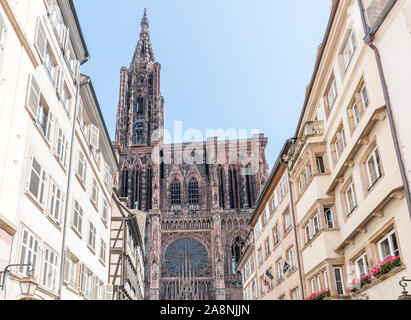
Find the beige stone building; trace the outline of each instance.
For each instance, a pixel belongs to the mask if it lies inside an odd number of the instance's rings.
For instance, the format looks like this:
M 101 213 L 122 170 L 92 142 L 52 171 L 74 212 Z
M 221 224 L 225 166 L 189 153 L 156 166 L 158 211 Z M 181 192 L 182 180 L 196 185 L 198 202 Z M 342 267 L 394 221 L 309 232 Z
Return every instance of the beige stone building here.
M 243 291 L 245 300 L 299 300 L 303 298 L 303 284 L 297 237 L 297 231 L 295 223 L 293 201 L 289 186 L 288 168 L 283 159 L 289 151 L 292 141 L 287 141 L 274 166 L 263 191 L 257 203 L 255 212 L 251 219 L 250 223 L 252 230 L 247 239 L 238 268 L 243 277 Z
M 308 88 L 303 112 L 298 125 L 297 140 L 289 154 L 289 166 L 295 199 L 295 207 L 304 273 L 305 291 L 307 297 L 329 288 L 331 297 L 337 299 L 397 299 L 402 291 L 398 284 L 401 278 L 410 275 L 407 265 L 411 262 L 410 233 L 410 210 L 407 204 L 408 195 L 402 175 L 402 162 L 396 148 L 397 135 L 391 115 L 392 111 L 381 76 L 380 62 L 376 57 L 374 50 L 362 40 L 367 38 L 363 27 L 362 2 L 353 1 L 333 1 L 331 16 L 323 43 L 319 49 L 314 75 Z M 387 1 L 368 1 L 367 12 L 379 17 Z M 411 43 L 410 34 L 402 35 L 401 43 Z M 402 20 L 407 11 L 403 10 L 396 18 Z M 407 135 L 405 130 L 400 132 L 405 140 Z M 385 262 L 392 255 L 394 262 Z M 397 6 L 405 5 L 403 1 L 398 1 Z
M 26 1 L 0 0 L 0 7 L 0 264 L 1 278 L 0 299 L 36 299 L 40 300 L 59 299 L 104 299 L 111 291 L 108 285 L 108 267 L 111 208 L 114 182 L 118 165 L 90 79 L 80 75 L 80 65 L 89 58 L 73 3 L 69 0 L 38 0 Z M 26 292 L 21 284 L 34 283 L 35 292 Z

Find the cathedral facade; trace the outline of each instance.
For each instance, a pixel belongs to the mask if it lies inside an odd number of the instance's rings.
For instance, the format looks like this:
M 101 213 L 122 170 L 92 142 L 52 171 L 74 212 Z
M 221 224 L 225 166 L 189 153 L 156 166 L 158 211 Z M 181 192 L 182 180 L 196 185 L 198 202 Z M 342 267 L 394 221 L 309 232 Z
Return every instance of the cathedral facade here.
M 115 150 L 120 162 L 119 185 L 119 196 L 128 199 L 128 207 L 148 212 L 146 231 L 146 299 L 159 300 L 242 300 L 241 276 L 237 271 L 237 264 L 241 255 L 241 251 L 249 231 L 248 223 L 260 193 L 267 179 L 268 167 L 265 156 L 266 138 L 262 135 L 256 135 L 249 139 L 224 141 L 213 138 L 194 144 L 185 143 L 167 145 L 163 143 L 164 115 L 164 99 L 160 92 L 161 66 L 155 59 L 150 40 L 148 19 L 144 13 L 139 41 L 129 68 L 122 67 L 116 133 Z

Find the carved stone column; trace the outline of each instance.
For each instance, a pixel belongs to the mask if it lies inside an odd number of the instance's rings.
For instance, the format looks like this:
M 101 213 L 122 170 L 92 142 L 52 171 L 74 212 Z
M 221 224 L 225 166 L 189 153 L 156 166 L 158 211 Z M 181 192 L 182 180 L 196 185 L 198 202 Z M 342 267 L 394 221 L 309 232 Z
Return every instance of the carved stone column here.
M 221 230 L 221 213 L 215 212 L 213 218 L 213 222 L 214 230 L 213 228 L 214 242 L 213 244 L 214 248 L 214 254 L 215 276 L 215 300 L 226 300 L 225 286 L 224 263 L 224 252 L 222 243 Z
M 152 229 L 151 227 L 151 233 L 150 237 L 152 242 L 151 245 L 150 264 L 151 262 L 150 269 L 150 300 L 159 300 L 160 278 L 160 266 L 161 262 L 160 258 L 161 250 L 160 242 L 161 244 L 160 221 L 160 215 L 157 213 L 151 213 L 150 216 Z

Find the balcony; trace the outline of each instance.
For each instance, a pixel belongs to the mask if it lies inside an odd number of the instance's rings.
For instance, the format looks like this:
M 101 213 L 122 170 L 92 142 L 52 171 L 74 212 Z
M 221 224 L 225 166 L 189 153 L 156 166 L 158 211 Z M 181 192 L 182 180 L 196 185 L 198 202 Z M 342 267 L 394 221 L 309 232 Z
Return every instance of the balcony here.
M 304 125 L 304 129 L 294 145 L 291 148 L 289 155 L 290 170 L 292 170 L 296 163 L 300 155 L 306 144 L 312 142 L 313 138 L 318 138 L 323 136 L 324 132 L 324 121 L 309 121 Z

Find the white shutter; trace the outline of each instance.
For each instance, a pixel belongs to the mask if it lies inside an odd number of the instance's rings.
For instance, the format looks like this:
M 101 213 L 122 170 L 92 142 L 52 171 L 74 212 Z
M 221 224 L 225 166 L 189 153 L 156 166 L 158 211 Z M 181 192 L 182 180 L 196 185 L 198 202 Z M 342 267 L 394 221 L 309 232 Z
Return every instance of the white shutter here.
M 36 35 L 35 41 L 35 45 L 37 49 L 40 56 L 41 60 L 44 60 L 45 52 L 46 52 L 47 38 L 46 34 L 45 29 L 41 20 L 41 17 L 38 18 L 38 19 Z
M 40 101 L 40 95 L 41 93 L 40 88 L 38 84 L 33 75 L 30 75 L 29 89 L 27 105 L 33 116 L 36 117 Z
M 49 142 L 50 142 L 51 138 L 52 124 L 53 120 L 53 116 L 51 112 L 49 111 L 47 122 L 47 126 L 46 137 Z
M 58 74 L 56 86 L 56 91 L 59 97 L 62 98 L 63 94 L 64 86 L 64 76 L 63 69 L 60 67 L 59 66 L 58 73 Z
M 113 300 L 113 294 L 114 288 L 113 290 L 113 285 L 109 284 L 107 285 L 105 285 L 105 300 Z
M 95 125 L 91 124 L 90 125 L 90 141 L 89 141 L 91 146 L 96 150 L 100 149 L 99 148 L 99 130 Z
M 65 259 L 64 264 L 65 262 L 64 273 L 64 281 L 66 282 L 68 281 L 69 273 L 69 260 L 71 257 L 71 251 L 68 249 L 66 249 L 65 252 Z

